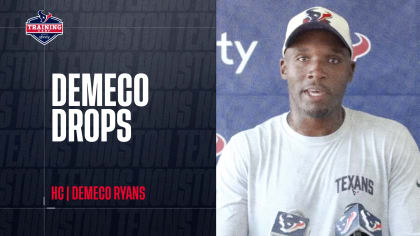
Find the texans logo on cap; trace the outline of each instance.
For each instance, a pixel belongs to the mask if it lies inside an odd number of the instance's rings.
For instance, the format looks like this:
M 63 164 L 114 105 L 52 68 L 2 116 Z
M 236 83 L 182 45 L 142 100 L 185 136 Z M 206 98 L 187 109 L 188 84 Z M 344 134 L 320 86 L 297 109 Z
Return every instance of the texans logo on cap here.
M 314 10 L 318 8 L 313 8 L 306 11 L 308 17 L 304 18 L 303 23 L 313 22 L 315 21 L 329 23 L 327 24 L 331 23 L 327 20 L 331 18 L 332 18 L 332 14 L 329 12 L 322 13 Z

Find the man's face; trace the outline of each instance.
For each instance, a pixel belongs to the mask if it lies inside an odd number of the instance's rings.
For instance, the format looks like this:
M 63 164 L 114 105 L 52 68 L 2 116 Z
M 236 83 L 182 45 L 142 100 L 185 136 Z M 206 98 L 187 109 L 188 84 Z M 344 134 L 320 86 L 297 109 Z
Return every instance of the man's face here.
M 292 111 L 315 118 L 320 118 L 325 117 L 341 108 L 342 99 L 344 95 L 347 85 L 352 79 L 355 64 L 351 60 L 349 51 L 340 40 L 337 36 L 327 31 L 319 30 L 313 30 L 299 34 L 285 52 L 285 57 L 281 61 L 281 73 L 283 78 L 288 81 L 289 98 Z

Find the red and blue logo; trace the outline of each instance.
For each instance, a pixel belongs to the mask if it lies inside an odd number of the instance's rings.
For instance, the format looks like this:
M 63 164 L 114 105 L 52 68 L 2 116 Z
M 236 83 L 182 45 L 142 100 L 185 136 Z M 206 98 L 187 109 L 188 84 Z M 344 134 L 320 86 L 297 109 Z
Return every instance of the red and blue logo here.
M 226 142 L 225 138 L 221 135 L 217 133 L 216 134 L 216 156 L 222 155 L 221 154 L 226 144 Z
M 353 54 L 352 61 L 357 61 L 357 59 L 364 56 L 370 52 L 371 47 L 371 43 L 368 37 L 362 34 L 358 33 L 355 32 L 355 35 L 359 38 L 359 42 L 355 44 L 352 45 L 353 49 Z
M 44 14 L 42 9 L 38 11 L 38 16 L 33 17 L 28 19 L 26 23 L 26 34 L 31 36 L 40 43 L 44 45 L 48 44 L 50 42 L 55 39 L 59 35 L 63 35 L 63 21 L 57 17 L 53 17 L 51 13 Z
M 322 13 L 320 12 L 315 11 L 316 8 L 312 8 L 307 11 L 306 10 L 307 16 L 303 21 L 303 23 L 316 22 L 318 22 L 331 23 L 327 20 L 331 18 L 332 18 L 332 14 L 329 12 Z

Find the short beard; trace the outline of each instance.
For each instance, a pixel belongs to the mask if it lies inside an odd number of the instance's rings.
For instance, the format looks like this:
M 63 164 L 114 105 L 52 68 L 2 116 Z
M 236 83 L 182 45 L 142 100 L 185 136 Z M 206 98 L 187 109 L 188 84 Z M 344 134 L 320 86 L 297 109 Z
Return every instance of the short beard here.
M 309 109 L 311 110 L 303 109 L 303 110 L 307 115 L 313 118 L 324 118 L 329 116 L 331 112 L 330 111 L 328 108 L 323 108 L 319 109 Z
M 331 115 L 336 108 L 341 109 L 341 99 L 337 101 L 332 104 L 326 105 L 326 104 L 318 106 L 313 104 L 303 104 L 300 107 L 297 102 L 294 102 L 301 98 L 298 98 L 294 99 L 293 95 L 289 93 L 289 101 L 291 110 L 295 110 L 295 112 L 308 116 L 315 119 L 321 119 L 326 118 Z

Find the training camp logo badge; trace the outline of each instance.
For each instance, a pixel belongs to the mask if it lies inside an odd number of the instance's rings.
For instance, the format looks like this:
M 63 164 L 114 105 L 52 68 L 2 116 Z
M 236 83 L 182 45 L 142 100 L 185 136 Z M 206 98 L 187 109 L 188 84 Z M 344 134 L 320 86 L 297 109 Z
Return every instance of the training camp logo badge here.
M 43 9 L 38 11 L 38 16 L 33 17 L 28 19 L 26 23 L 26 34 L 31 36 L 40 43 L 44 45 L 48 44 L 50 42 L 55 39 L 59 35 L 63 35 L 63 21 L 57 17 L 53 17 L 51 13 L 47 15 L 43 13 Z

